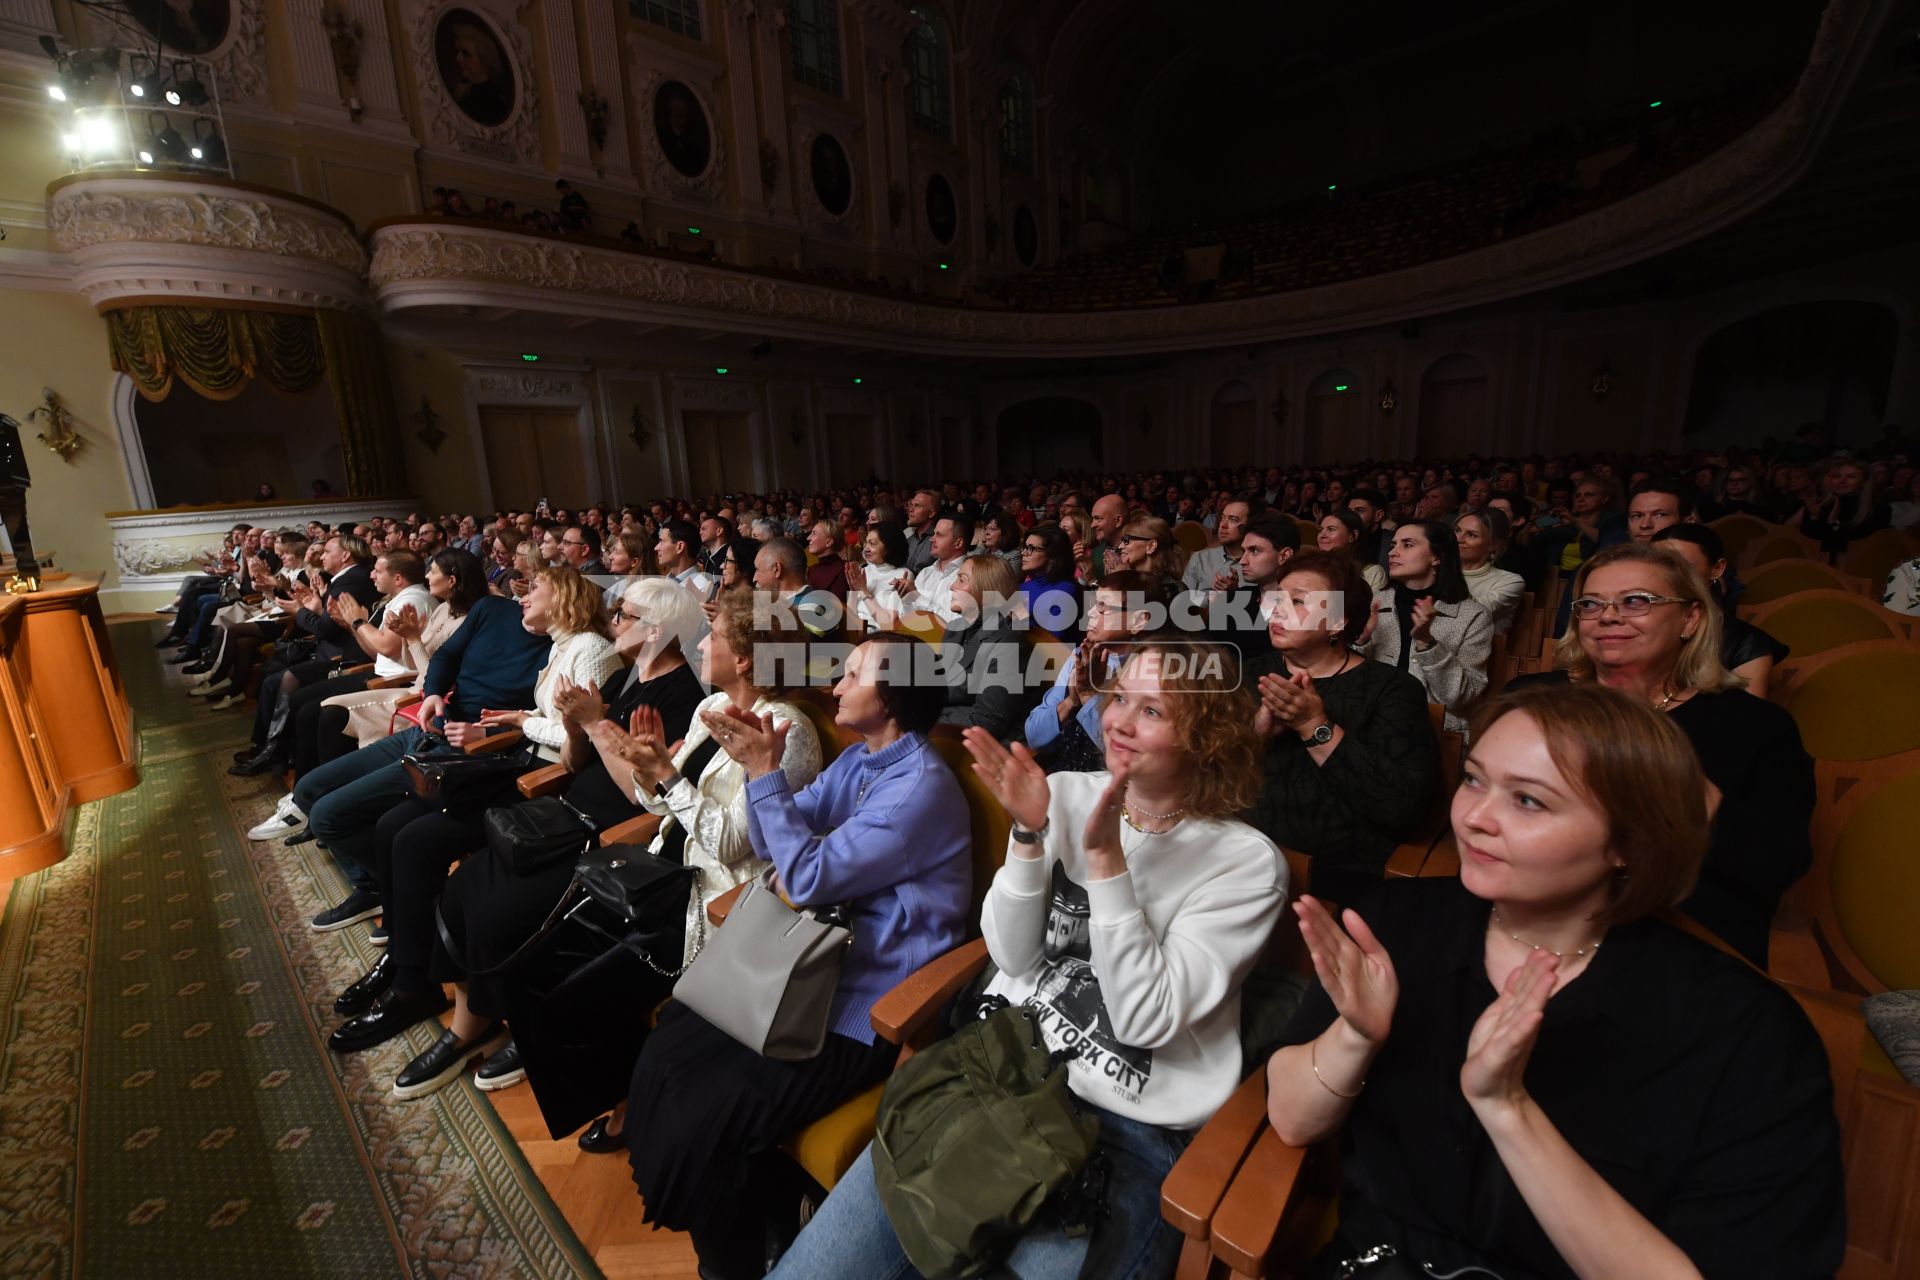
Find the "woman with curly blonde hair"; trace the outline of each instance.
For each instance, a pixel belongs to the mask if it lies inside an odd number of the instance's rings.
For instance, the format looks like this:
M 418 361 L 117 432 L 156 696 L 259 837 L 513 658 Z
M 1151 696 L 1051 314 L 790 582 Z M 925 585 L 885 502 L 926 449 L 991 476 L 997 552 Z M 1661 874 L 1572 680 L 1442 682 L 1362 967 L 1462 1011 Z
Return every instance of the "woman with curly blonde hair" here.
M 1158 1212 L 1160 1184 L 1192 1134 L 1229 1097 L 1244 1073 L 1238 1034 L 1241 985 L 1265 946 L 1287 895 L 1287 866 L 1275 845 L 1233 815 L 1250 803 L 1259 777 L 1253 699 L 1240 686 L 1237 660 L 1227 647 L 1149 637 L 1133 647 L 1112 678 L 1102 719 L 1107 772 L 1046 774 L 1021 744 L 1007 750 L 982 728 L 964 730 L 974 768 L 1014 819 L 1008 855 L 985 900 L 981 929 L 998 970 L 985 993 L 1029 1008 L 1050 1049 L 1076 1048 L 1067 1079 L 1081 1106 L 1099 1119 L 1098 1143 L 1106 1171 L 1103 1206 L 1090 1231 L 1069 1235 L 1056 1216 L 1044 1216 L 1010 1246 L 1004 1269 L 1023 1275 L 1170 1275 L 1181 1239 Z M 905 1256 L 876 1194 L 871 1148 L 839 1182 L 774 1274 L 782 1280 L 830 1280 L 845 1275 L 908 1274 Z

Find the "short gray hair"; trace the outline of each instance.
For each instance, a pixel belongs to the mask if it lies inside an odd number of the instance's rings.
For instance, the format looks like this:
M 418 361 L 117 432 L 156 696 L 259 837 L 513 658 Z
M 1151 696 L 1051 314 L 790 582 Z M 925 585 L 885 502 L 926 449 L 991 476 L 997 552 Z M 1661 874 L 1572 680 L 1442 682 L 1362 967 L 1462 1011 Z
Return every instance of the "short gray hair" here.
M 804 583 L 807 568 L 805 551 L 792 539 L 782 536 L 768 539 L 761 548 L 762 552 L 771 554 L 780 566 L 783 577 Z
M 695 595 L 685 587 L 664 576 L 644 576 L 633 579 L 623 594 L 624 601 L 660 625 L 665 640 L 677 643 L 682 655 L 692 658 L 704 621 L 704 616 Z

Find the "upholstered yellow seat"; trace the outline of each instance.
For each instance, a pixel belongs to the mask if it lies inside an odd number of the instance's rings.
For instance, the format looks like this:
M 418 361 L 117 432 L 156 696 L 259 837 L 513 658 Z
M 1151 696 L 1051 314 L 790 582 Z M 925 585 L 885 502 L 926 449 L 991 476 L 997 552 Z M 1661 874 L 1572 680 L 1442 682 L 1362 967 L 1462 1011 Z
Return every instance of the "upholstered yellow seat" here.
M 1915 857 L 1915 815 L 1920 813 L 1920 771 L 1909 772 L 1874 789 L 1851 808 L 1833 842 L 1828 870 L 1832 925 L 1879 989 L 1920 989 L 1920 929 L 1915 925 L 1914 908 L 1920 901 L 1920 858 Z
M 1742 561 L 1745 551 L 1759 539 L 1780 531 L 1780 527 L 1755 516 L 1744 514 L 1733 514 L 1709 522 L 1709 527 L 1719 535 L 1730 559 L 1737 563 Z
M 1878 640 L 1910 640 L 1914 620 L 1884 608 L 1860 595 L 1837 589 L 1818 589 L 1799 592 L 1755 609 L 1749 620 L 1788 646 L 1793 655 L 1804 656 L 1854 642 Z
M 875 1132 L 877 1108 L 885 1084 L 878 1084 L 857 1095 L 801 1130 L 783 1148 L 821 1187 L 830 1190 L 872 1139 Z
M 1782 531 L 1755 541 L 1743 563 L 1750 568 L 1782 560 L 1811 558 L 1812 552 L 1811 544 L 1794 533 Z
M 1869 760 L 1920 749 L 1920 647 L 1878 643 L 1851 647 L 1841 659 L 1820 666 L 1792 684 L 1781 703 L 1793 715 L 1808 753 L 1820 760 Z
M 1185 553 L 1190 557 L 1211 544 L 1211 534 L 1202 524 L 1192 521 L 1183 521 L 1174 527 L 1173 534 Z
M 1876 598 L 1886 579 L 1895 566 L 1920 554 L 1920 539 L 1897 530 L 1885 529 L 1877 532 L 1849 547 L 1842 560 L 1844 571 L 1868 582 Z
M 1860 580 L 1813 560 L 1795 559 L 1774 561 L 1758 568 L 1746 582 L 1738 600 L 1741 610 L 1748 610 L 1806 590 L 1848 590 L 1861 593 L 1865 584 Z

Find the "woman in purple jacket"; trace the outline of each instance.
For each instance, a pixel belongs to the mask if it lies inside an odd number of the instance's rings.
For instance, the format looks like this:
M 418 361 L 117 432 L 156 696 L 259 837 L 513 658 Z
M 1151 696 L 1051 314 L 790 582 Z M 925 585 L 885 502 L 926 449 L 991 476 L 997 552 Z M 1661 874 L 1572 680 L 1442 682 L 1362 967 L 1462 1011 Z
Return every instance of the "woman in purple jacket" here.
M 963 940 L 971 890 L 970 821 L 960 784 L 924 738 L 945 703 L 945 683 L 932 677 L 932 653 L 906 634 L 876 633 L 855 649 L 837 686 L 836 724 L 864 738 L 796 794 L 780 767 L 786 727 L 737 710 L 708 716 L 709 729 L 746 772 L 752 847 L 773 862 L 779 888 L 796 907 L 845 906 L 852 933 L 822 1052 L 806 1061 L 769 1061 L 677 1003 L 666 1006 L 635 1067 L 625 1128 L 635 1182 L 644 1200 L 647 1221 L 691 1234 L 703 1275 L 721 1280 L 764 1274 L 769 1232 L 795 1232 L 803 1176 L 778 1147 L 792 1133 L 888 1075 L 898 1051 L 870 1028 L 870 1009 L 883 993 Z

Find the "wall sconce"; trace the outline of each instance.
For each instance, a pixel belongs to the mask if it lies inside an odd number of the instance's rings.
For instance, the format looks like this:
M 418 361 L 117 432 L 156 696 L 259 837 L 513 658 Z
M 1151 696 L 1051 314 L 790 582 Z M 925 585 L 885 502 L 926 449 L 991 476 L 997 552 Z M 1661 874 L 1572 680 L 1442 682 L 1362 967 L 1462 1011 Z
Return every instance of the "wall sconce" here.
M 322 11 L 321 22 L 328 39 L 332 59 L 344 85 L 350 90 L 345 99 L 351 117 L 356 121 L 364 109 L 356 95 L 364 28 L 358 20 L 350 17 L 336 1 Z
M 631 410 L 629 437 L 640 451 L 646 450 L 653 436 L 648 421 L 637 405 Z
M 84 438 L 75 430 L 71 413 L 60 403 L 58 395 L 50 388 L 42 388 L 43 403 L 27 414 L 28 423 L 38 420 L 45 420 L 47 429 L 37 434 L 37 439 L 68 462 L 85 444 Z
M 1393 383 L 1390 378 L 1383 384 L 1379 398 L 1379 404 L 1380 412 L 1384 415 L 1391 415 L 1397 407 L 1397 394 Z
M 580 89 L 576 96 L 584 115 L 589 139 L 596 152 L 604 151 L 610 116 L 610 106 L 607 99 L 592 86 Z
M 440 415 L 433 409 L 427 396 L 423 394 L 420 409 L 411 415 L 411 419 L 417 426 L 416 437 L 422 441 L 431 451 L 436 453 L 448 434 L 439 427 Z
M 1597 402 L 1605 399 L 1610 393 L 1613 374 L 1608 361 L 1603 360 L 1593 373 L 1590 387 L 1591 393 Z

